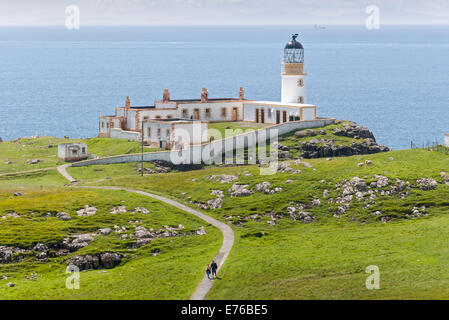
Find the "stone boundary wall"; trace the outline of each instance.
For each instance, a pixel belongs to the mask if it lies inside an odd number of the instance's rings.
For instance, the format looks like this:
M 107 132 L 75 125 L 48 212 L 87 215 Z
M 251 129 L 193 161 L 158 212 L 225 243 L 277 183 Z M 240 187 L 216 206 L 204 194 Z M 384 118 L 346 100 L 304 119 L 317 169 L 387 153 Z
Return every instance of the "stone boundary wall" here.
M 225 153 L 244 148 L 256 146 L 257 142 L 265 138 L 269 138 L 272 131 L 277 130 L 278 136 L 294 131 L 304 129 L 322 127 L 334 123 L 336 119 L 328 118 L 320 118 L 316 120 L 287 122 L 244 133 L 227 138 L 200 145 L 195 145 L 183 150 L 172 150 L 143 153 L 143 161 L 148 161 L 161 160 L 173 163 L 172 159 L 177 159 L 178 163 L 195 163 L 208 162 Z M 72 164 L 73 167 L 77 167 L 91 165 L 101 165 L 119 163 L 138 162 L 142 160 L 142 154 L 138 154 L 120 155 L 97 159 L 93 159 L 77 162 Z M 217 154 L 213 153 L 218 150 Z

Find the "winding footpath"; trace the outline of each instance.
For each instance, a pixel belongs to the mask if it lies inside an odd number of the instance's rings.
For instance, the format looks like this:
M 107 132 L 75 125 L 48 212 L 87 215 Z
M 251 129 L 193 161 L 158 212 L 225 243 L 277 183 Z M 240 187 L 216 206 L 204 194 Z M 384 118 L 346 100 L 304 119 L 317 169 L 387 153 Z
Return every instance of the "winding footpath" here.
M 217 272 L 218 272 L 226 260 L 231 250 L 234 243 L 234 232 L 230 226 L 211 217 L 191 208 L 176 201 L 162 196 L 138 190 L 120 187 L 110 186 L 76 186 L 79 188 L 114 190 L 122 190 L 150 197 L 175 207 L 195 216 L 216 227 L 223 233 L 223 242 L 218 254 L 215 259 L 218 266 Z M 212 287 L 213 281 L 209 280 L 205 274 L 203 279 L 190 298 L 192 300 L 203 300 Z M 65 178 L 72 183 L 77 181 L 65 170 L 71 165 L 69 164 L 57 167 L 58 172 Z

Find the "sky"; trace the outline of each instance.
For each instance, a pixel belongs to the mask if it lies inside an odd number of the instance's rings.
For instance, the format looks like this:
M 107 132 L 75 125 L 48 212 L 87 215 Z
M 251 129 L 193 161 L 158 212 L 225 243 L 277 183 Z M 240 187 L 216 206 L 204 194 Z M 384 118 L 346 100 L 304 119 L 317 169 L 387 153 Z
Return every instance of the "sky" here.
M 449 24 L 449 0 L 265 0 L 0 0 L 0 26 L 64 26 L 67 18 L 66 8 L 71 5 L 76 5 L 79 9 L 80 26 L 101 25 L 107 26 L 112 25 L 305 25 L 318 24 L 323 25 L 346 24 L 364 24 L 368 15 L 365 11 L 368 6 L 373 5 L 379 7 L 379 17 L 382 24 Z

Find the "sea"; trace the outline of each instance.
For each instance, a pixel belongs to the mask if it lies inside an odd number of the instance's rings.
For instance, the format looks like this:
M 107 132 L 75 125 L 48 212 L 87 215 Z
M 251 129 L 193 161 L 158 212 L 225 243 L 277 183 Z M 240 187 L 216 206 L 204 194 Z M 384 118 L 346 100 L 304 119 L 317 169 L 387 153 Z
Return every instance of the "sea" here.
M 152 105 L 154 100 L 161 98 L 164 88 L 169 88 L 172 99 L 199 98 L 203 87 L 208 89 L 210 97 L 237 97 L 240 86 L 244 87 L 248 99 L 279 101 L 281 92 L 281 61 L 284 47 L 292 33 L 299 33 L 298 40 L 304 45 L 307 94 L 307 102 L 317 106 L 318 115 L 353 121 L 372 130 L 378 142 L 394 149 L 408 149 L 413 144 L 420 146 L 443 141 L 444 134 L 449 132 L 449 26 L 382 26 L 371 31 L 362 26 L 293 26 L 158 26 L 136 27 L 82 27 L 78 30 L 71 30 L 61 27 L 44 27 L 0 28 L 0 137 L 4 140 L 40 135 L 77 138 L 95 137 L 98 133 L 98 116 L 114 114 L 115 107 L 124 105 L 126 96 L 130 97 L 132 105 Z

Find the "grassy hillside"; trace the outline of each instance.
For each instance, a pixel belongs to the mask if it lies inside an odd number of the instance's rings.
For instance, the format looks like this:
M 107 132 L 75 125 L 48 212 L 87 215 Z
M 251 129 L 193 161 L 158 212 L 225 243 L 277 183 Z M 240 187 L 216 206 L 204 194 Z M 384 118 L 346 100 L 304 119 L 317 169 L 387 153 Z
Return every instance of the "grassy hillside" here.
M 137 153 L 141 151 L 141 146 L 139 142 L 120 139 L 99 138 L 81 139 L 64 139 L 52 137 L 42 137 L 37 139 L 31 138 L 23 138 L 11 141 L 0 142 L 0 174 L 22 171 L 26 171 L 52 167 L 55 167 L 63 163 L 58 161 L 57 154 L 57 147 L 59 143 L 82 142 L 86 143 L 88 147 L 88 153 L 96 156 L 103 157 L 121 154 Z M 144 148 L 146 152 L 154 151 L 159 149 Z M 29 162 L 36 159 L 41 161 L 35 164 L 30 164 Z
M 409 299 L 449 298 L 449 279 L 446 275 L 449 239 L 449 157 L 446 150 L 414 149 L 358 156 L 282 161 L 279 172 L 272 175 L 260 175 L 260 167 L 256 165 L 219 167 L 208 166 L 192 171 L 149 174 L 141 178 L 136 163 L 69 168 L 69 173 L 83 184 L 124 186 L 166 195 L 230 224 L 236 232 L 236 243 L 208 297 L 214 299 Z M 65 289 L 64 257 L 45 263 L 34 261 L 34 255 L 19 263 L 0 265 L 0 274 L 10 274 L 17 286 L 3 291 L 7 298 L 37 297 L 44 298 L 187 298 L 200 280 L 204 266 L 217 251 L 221 240 L 220 232 L 208 227 L 206 236 L 185 236 L 158 240 L 136 250 L 136 259 L 130 259 L 130 249 L 115 234 L 97 237 L 91 244 L 76 253 L 96 253 L 111 250 L 128 255 L 119 266 L 113 269 L 82 272 L 82 277 L 88 280 L 82 290 L 76 292 Z M 144 224 L 157 225 L 180 223 L 193 230 L 202 224 L 191 217 L 146 199 L 121 192 L 59 189 L 65 182 L 55 171 L 51 171 L 0 178 L 0 216 L 13 209 L 21 217 L 1 219 L 0 245 L 29 247 L 39 241 L 51 242 L 74 234 L 117 224 L 130 224 L 129 216 L 109 215 L 109 209 L 124 200 L 128 204 L 159 208 L 160 215 L 138 217 Z M 98 216 L 76 217 L 71 221 L 47 220 L 30 213 L 65 210 L 72 212 L 85 204 L 93 205 L 99 209 Z M 367 290 L 365 267 L 376 264 L 380 270 L 380 290 Z M 334 128 L 326 127 L 324 136 L 342 144 L 350 144 L 352 138 L 333 136 Z M 297 141 L 287 134 L 281 143 L 293 148 Z M 32 272 L 44 275 L 35 282 L 23 278 Z M 230 196 L 234 191 L 242 192 L 240 187 L 232 185 L 244 185 L 242 196 Z M 163 248 L 158 256 L 152 256 L 153 247 Z M 24 196 L 12 197 L 14 191 L 25 192 Z M 154 168 L 154 164 L 146 163 L 145 167 Z M 0 280 L 5 286 L 9 280 Z M 307 141 L 314 137 L 303 137 Z
M 441 270 L 445 269 L 449 258 L 447 233 L 449 205 L 449 188 L 441 173 L 449 170 L 449 157 L 443 152 L 423 150 L 404 150 L 372 155 L 307 160 L 307 164 L 290 162 L 293 169 L 302 173 L 279 173 L 269 176 L 260 176 L 258 166 L 224 167 L 208 167 L 202 170 L 145 176 L 144 178 L 127 177 L 104 180 L 99 184 L 130 186 L 134 188 L 153 191 L 182 200 L 194 207 L 217 197 L 210 194 L 212 190 L 221 190 L 224 194 L 222 208 L 205 210 L 208 214 L 231 223 L 238 236 L 229 261 L 224 265 L 222 281 L 217 282 L 209 295 L 210 299 L 291 299 L 314 298 L 320 299 L 401 298 L 449 298 L 448 286 L 449 277 L 441 276 Z M 377 189 L 375 200 L 370 200 L 367 193 L 362 200 L 352 199 L 345 214 L 336 215 L 338 208 L 344 204 L 329 203 L 330 199 L 336 199 L 343 191 L 342 184 L 356 177 L 366 180 L 367 184 L 377 181 L 374 175 L 382 175 L 388 178 L 389 186 Z M 365 268 L 371 264 L 378 265 L 381 271 L 381 290 L 367 290 L 364 285 L 366 277 Z M 228 191 L 234 183 L 246 184 L 254 193 L 246 197 L 231 197 Z M 313 216 L 314 220 L 306 225 L 297 215 L 296 222 L 288 212 L 293 205 Z M 408 194 L 402 198 L 401 194 L 381 194 L 398 184 L 397 179 L 409 184 Z M 256 183 L 271 182 L 271 188 L 282 187 L 283 191 L 272 194 L 255 191 Z M 436 179 L 438 186 L 432 190 L 421 190 L 416 181 L 422 178 Z M 222 174 L 234 175 L 238 178 L 230 183 L 220 183 L 206 177 Z M 73 168 L 72 172 L 78 180 L 92 168 Z M 422 211 L 419 215 L 412 214 L 415 207 Z M 318 207 L 312 205 L 315 198 L 321 202 Z M 325 189 L 329 190 L 329 195 L 322 197 Z
M 0 215 L 6 218 L 0 218 L 0 245 L 14 248 L 12 262 L 0 265 L 0 287 L 2 299 L 187 299 L 202 278 L 203 274 L 203 266 L 213 258 L 221 243 L 221 233 L 195 217 L 177 209 L 150 198 L 119 191 L 112 191 L 50 188 L 45 191 L 26 189 L 23 196 L 13 196 L 11 192 L 0 191 Z M 105 252 L 111 252 L 123 255 L 121 264 L 112 269 L 81 271 L 80 290 L 69 290 L 65 288 L 67 262 L 72 256 L 95 255 Z M 131 236 L 135 232 L 137 226 L 159 230 L 180 225 L 184 226 L 179 235 L 166 238 L 155 238 L 148 244 L 135 248 L 136 239 Z M 57 246 L 61 244 L 64 238 L 72 238 L 80 234 L 91 234 L 97 233 L 88 245 L 76 251 L 59 256 Z M 39 242 L 50 248 L 47 259 L 38 261 L 36 256 L 39 252 L 34 246 Z M 78 216 L 75 212 L 86 205 L 97 208 L 97 212 L 90 216 Z M 128 212 L 112 214 L 109 210 L 119 206 L 126 206 Z M 68 222 L 60 219 L 55 215 L 62 211 L 66 212 L 72 217 Z M 149 209 L 149 214 L 131 212 L 137 207 Z M 207 233 L 203 235 L 189 234 L 198 230 L 203 225 Z M 98 234 L 100 228 L 112 228 L 108 235 Z M 118 234 L 114 226 L 127 229 Z M 14 287 L 6 288 L 9 282 L 15 283 Z M 125 239 L 121 238 L 124 234 L 128 235 Z

